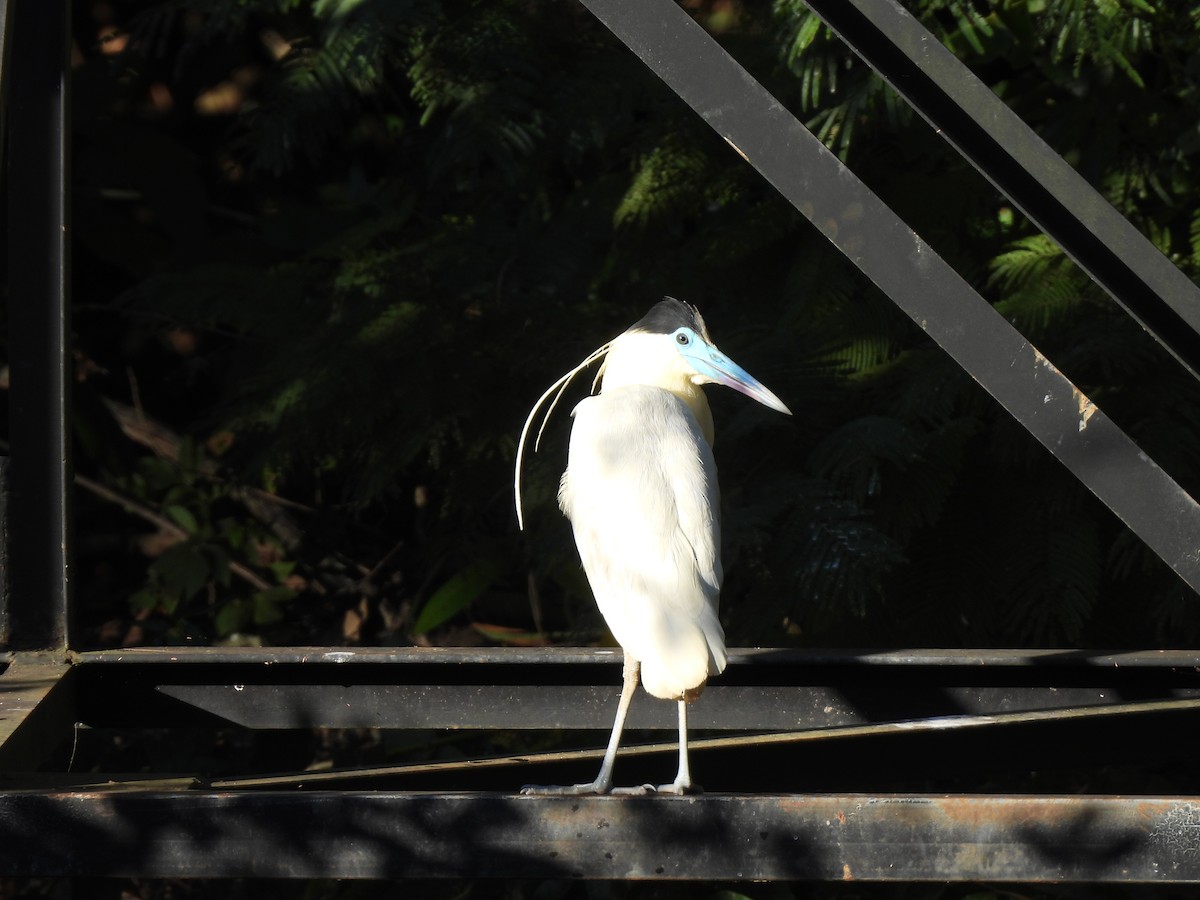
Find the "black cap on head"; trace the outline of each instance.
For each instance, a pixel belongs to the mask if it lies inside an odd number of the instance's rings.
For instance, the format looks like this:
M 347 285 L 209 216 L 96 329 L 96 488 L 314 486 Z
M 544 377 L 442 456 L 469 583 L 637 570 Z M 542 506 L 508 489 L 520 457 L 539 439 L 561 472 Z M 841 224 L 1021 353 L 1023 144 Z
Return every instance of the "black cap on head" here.
M 699 312 L 693 305 L 668 296 L 654 305 L 644 317 L 628 330 L 656 334 L 671 334 L 681 327 L 689 327 L 706 341 L 711 342 L 704 321 Z

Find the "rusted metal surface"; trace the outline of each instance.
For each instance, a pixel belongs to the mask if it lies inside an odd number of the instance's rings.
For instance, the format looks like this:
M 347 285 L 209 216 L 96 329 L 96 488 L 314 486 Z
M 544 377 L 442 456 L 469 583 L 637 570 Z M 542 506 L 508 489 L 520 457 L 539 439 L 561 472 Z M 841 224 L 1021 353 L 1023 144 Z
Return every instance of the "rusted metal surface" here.
M 382 878 L 499 877 L 739 880 L 761 879 L 895 881 L 1200 881 L 1200 801 L 1174 798 L 801 795 L 660 797 L 530 797 L 490 794 L 432 796 L 406 793 L 326 792 L 209 793 L 205 792 L 29 793 L 0 794 L 0 872 L 11 875 L 201 876 Z

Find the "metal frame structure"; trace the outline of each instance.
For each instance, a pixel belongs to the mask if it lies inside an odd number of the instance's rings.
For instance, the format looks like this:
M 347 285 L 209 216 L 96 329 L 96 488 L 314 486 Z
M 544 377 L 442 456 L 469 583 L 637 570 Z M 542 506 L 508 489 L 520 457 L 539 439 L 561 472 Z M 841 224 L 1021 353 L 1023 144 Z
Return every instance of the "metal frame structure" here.
M 586 777 L 600 751 L 561 752 L 374 770 L 252 773 L 217 780 L 189 774 L 74 776 L 65 761 L 82 728 L 221 727 L 259 731 L 324 728 L 604 730 L 616 701 L 619 655 L 605 650 L 146 649 L 75 653 L 70 643 L 67 295 L 66 0 L 0 0 L 1 133 L 7 140 L 12 440 L 6 464 L 5 591 L 0 611 L 4 671 L 0 675 L 0 874 L 53 876 L 466 877 L 1200 882 L 1200 797 L 1146 796 L 1120 778 L 1121 767 L 1156 754 L 1164 766 L 1189 758 L 1183 730 L 1200 708 L 1200 651 L 1106 655 L 1061 652 L 914 651 L 910 653 L 734 651 L 727 672 L 694 709 L 693 725 L 712 734 L 695 743 L 694 771 L 715 793 L 684 797 L 525 797 L 513 792 L 523 781 Z M 671 0 L 580 0 L 951 355 L 1193 588 L 1200 591 L 1200 507 Z M 1200 292 L 893 0 L 808 0 L 826 22 L 1193 373 L 1200 372 Z M 1113 776 L 1104 793 L 1080 792 L 1055 771 L 1067 755 L 1103 766 Z M 622 779 L 642 775 L 672 744 L 647 744 L 621 756 Z M 629 727 L 670 733 L 670 710 L 638 699 Z M 1006 778 L 1033 768 L 1047 772 L 1048 795 L 1005 794 Z

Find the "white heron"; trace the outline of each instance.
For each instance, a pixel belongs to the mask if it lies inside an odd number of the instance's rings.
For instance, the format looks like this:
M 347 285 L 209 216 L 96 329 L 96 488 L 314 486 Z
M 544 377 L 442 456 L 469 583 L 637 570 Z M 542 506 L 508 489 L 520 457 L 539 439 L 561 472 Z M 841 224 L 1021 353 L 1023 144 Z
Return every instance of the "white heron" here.
M 623 686 L 613 729 L 598 776 L 593 782 L 571 786 L 525 787 L 525 793 L 566 794 L 607 793 L 613 790 L 613 767 L 628 708 L 640 680 L 650 695 L 678 702 L 679 766 L 675 781 L 656 790 L 680 795 L 692 787 L 687 754 L 687 704 L 701 693 L 708 677 L 723 672 L 727 657 L 717 604 L 721 582 L 719 490 L 713 452 L 713 417 L 701 386 L 712 382 L 726 385 L 773 409 L 791 415 L 783 401 L 713 345 L 698 309 L 668 296 L 623 334 L 598 349 L 551 386 L 536 403 L 523 428 L 517 454 L 515 482 L 518 520 L 523 527 L 520 480 L 523 447 L 532 421 L 552 392 L 559 391 L 542 422 L 542 429 L 567 384 L 582 368 L 603 357 L 600 392 L 575 406 L 566 467 L 558 494 L 560 508 L 571 522 L 582 563 L 599 608 L 624 653 Z

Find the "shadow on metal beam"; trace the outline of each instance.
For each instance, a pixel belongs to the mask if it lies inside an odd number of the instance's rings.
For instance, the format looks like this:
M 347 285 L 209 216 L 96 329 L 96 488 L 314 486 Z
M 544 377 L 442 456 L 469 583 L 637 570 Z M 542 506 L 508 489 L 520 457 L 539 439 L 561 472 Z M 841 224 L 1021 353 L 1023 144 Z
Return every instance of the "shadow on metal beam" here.
M 29 792 L 0 795 L 0 872 L 18 875 L 88 875 L 187 878 L 222 874 L 253 877 L 434 878 L 454 877 L 721 880 L 935 880 L 1139 882 L 1200 881 L 1200 855 L 1178 851 L 1193 844 L 1200 805 L 1190 800 L 1144 797 L 1132 802 L 1116 798 L 1047 797 L 716 795 L 685 797 L 530 797 L 490 794 L 431 795 L 379 792 L 160 793 L 132 791 L 114 794 Z

